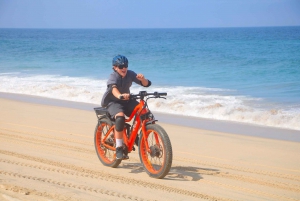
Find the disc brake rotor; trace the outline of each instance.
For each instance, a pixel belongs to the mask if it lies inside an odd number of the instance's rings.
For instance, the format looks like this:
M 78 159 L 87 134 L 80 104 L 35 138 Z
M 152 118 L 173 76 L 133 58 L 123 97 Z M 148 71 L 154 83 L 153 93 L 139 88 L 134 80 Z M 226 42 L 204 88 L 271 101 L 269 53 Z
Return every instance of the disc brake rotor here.
M 157 157 L 161 158 L 163 153 L 162 149 L 159 149 L 161 148 L 157 145 L 152 145 L 150 148 L 150 155 L 153 159 L 153 157 Z

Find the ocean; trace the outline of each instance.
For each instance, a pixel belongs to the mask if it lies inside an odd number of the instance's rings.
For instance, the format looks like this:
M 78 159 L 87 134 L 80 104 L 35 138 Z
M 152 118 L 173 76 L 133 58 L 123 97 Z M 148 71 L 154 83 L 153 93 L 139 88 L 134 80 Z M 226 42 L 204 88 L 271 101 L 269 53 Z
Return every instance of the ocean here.
M 239 122 L 267 126 L 300 130 L 300 27 L 258 27 L 256 28 L 212 28 L 178 29 L 0 29 L 0 92 L 31 95 L 100 105 L 102 96 L 106 89 L 106 82 L 112 70 L 111 66 L 112 58 L 118 54 L 124 54 L 129 60 L 129 69 L 142 74 L 152 82 L 152 86 L 148 88 L 143 88 L 133 84 L 130 93 L 136 93 L 141 90 L 164 92 L 168 93 L 167 99 L 149 100 L 150 110 L 170 114 Z

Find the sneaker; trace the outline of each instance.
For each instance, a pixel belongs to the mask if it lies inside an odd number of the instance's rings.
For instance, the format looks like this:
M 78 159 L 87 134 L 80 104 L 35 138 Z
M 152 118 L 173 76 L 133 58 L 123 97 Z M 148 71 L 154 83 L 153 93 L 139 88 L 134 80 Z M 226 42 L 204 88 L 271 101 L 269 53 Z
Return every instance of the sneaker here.
M 123 159 L 123 147 L 117 147 L 116 150 L 116 159 Z

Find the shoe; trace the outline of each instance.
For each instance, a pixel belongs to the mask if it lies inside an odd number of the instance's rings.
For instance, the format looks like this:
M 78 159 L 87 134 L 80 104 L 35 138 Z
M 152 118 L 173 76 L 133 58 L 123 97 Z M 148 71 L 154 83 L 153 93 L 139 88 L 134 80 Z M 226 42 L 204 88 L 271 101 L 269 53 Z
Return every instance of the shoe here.
M 116 150 L 116 159 L 123 159 L 123 147 L 117 147 Z

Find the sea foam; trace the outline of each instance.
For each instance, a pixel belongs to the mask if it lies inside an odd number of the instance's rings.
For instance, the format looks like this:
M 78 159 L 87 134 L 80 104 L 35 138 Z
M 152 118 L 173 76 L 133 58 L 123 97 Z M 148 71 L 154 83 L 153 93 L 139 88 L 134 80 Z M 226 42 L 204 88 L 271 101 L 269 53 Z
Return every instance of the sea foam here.
M 134 84 L 131 89 L 131 93 L 137 93 L 143 90 L 151 92 L 155 91 L 168 93 L 167 99 L 151 99 L 148 101 L 150 109 L 154 111 L 172 114 L 213 119 L 235 121 L 282 128 L 300 130 L 300 106 L 285 108 L 281 105 L 272 103 L 268 103 L 261 99 L 244 96 L 233 95 L 234 91 L 225 89 L 197 87 L 169 86 L 157 86 L 154 84 L 149 88 L 144 88 Z M 0 91 L 2 92 L 32 95 L 57 99 L 96 104 L 100 105 L 103 94 L 106 89 L 106 80 L 100 80 L 92 78 L 60 76 L 58 75 L 44 75 L 24 76 L 14 72 L 9 74 L 0 74 Z

